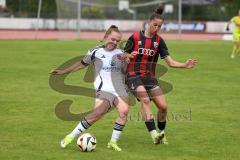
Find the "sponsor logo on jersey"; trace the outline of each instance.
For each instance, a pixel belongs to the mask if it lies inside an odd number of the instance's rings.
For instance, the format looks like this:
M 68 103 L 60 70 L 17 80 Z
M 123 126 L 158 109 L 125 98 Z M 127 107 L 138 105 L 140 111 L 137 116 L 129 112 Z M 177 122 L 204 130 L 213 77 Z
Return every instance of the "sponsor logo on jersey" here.
M 108 72 L 119 72 L 121 70 L 120 66 L 117 65 L 117 63 L 116 59 L 113 59 L 109 61 L 110 66 L 103 66 L 102 69 Z
M 112 67 L 103 67 L 102 69 L 106 71 L 107 72 L 118 72 L 122 69 L 121 68 L 114 66 L 110 66 Z
M 111 67 L 112 66 L 116 66 L 116 62 L 113 58 L 110 62 Z
M 155 54 L 154 50 L 143 48 L 139 48 L 137 52 L 133 52 L 134 55 L 139 54 L 145 55 L 154 56 L 154 52 Z

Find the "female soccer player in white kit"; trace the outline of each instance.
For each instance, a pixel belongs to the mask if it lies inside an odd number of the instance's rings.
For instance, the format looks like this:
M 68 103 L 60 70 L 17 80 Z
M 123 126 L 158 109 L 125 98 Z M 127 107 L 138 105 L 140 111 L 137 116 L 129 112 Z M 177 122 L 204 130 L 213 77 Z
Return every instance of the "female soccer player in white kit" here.
M 116 47 L 120 43 L 122 36 L 120 32 L 116 26 L 112 25 L 106 32 L 104 38 L 105 45 L 101 46 L 98 46 L 88 51 L 87 55 L 80 61 L 67 68 L 63 70 L 54 70 L 51 74 L 59 75 L 77 71 L 84 68 L 92 62 L 94 64 L 95 74 L 94 86 L 95 88 L 95 105 L 93 111 L 86 115 L 83 119 L 70 134 L 69 134 L 61 141 L 60 146 L 64 148 L 74 140 L 78 135 L 86 130 L 93 124 L 109 111 L 112 106 L 115 105 L 119 115 L 115 123 L 111 139 L 107 146 L 109 148 L 111 148 L 117 151 L 123 150 L 116 144 L 124 128 L 129 110 L 129 100 L 128 93 L 126 92 L 124 80 L 122 76 L 121 70 L 124 64 L 123 58 L 123 54 L 121 50 Z

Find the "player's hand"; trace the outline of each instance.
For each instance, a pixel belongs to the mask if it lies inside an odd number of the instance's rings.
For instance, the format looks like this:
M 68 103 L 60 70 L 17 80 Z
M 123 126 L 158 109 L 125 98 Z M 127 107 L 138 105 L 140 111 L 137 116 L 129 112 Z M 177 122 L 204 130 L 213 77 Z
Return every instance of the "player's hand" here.
M 197 60 L 193 59 L 188 59 L 185 63 L 185 68 L 192 68 L 197 64 Z
M 226 28 L 226 31 L 229 31 L 230 30 L 228 25 Z
M 60 75 L 65 74 L 63 70 L 56 70 L 58 69 L 51 71 L 51 74 L 54 75 Z
M 130 59 L 134 57 L 135 56 L 131 53 L 132 54 L 127 53 L 123 53 L 122 55 L 121 53 L 121 60 L 125 61 L 126 63 L 130 63 Z

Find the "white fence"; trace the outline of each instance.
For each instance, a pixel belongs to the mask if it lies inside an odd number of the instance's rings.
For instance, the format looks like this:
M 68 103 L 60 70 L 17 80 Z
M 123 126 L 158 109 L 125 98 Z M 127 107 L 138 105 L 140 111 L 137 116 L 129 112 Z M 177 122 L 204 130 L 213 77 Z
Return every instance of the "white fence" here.
M 122 31 L 133 31 L 140 30 L 142 27 L 143 21 L 121 20 L 92 20 L 82 19 L 80 22 L 81 29 L 84 30 L 88 30 L 101 31 L 106 30 L 109 26 L 113 24 L 118 26 L 121 30 Z M 189 32 L 197 32 L 218 33 L 227 33 L 225 29 L 226 29 L 227 22 L 183 22 L 181 26 L 182 31 Z M 0 29 L 8 29 L 31 30 L 36 28 L 37 23 L 37 19 L 15 18 L 0 18 Z M 60 19 L 56 20 L 52 19 L 40 19 L 39 22 L 39 29 L 50 30 L 56 29 L 71 30 L 75 30 L 77 27 L 77 22 L 75 19 L 69 20 Z M 177 31 L 178 27 L 178 23 L 176 22 L 167 22 L 163 25 L 162 29 L 167 32 L 176 31 Z

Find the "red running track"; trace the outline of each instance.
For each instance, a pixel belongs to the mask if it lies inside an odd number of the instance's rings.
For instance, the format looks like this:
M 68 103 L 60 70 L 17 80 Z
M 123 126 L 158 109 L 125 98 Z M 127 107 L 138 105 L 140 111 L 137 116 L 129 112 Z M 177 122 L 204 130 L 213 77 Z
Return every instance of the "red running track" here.
M 3 40 L 23 40 L 42 39 L 40 40 L 47 39 L 47 40 L 54 39 L 64 39 L 78 39 L 78 36 L 76 32 L 70 31 L 58 31 L 44 30 L 38 31 L 38 35 L 34 30 L 0 30 L 0 39 Z M 223 34 L 217 34 L 197 33 L 183 33 L 180 38 L 178 34 L 179 33 L 162 33 L 161 36 L 166 40 L 181 40 L 179 39 L 186 40 L 222 40 L 223 36 Z M 85 31 L 81 31 L 83 32 L 80 32 L 80 39 L 100 39 L 104 36 L 104 32 Z M 125 40 L 126 39 L 134 32 L 123 32 L 123 36 Z

